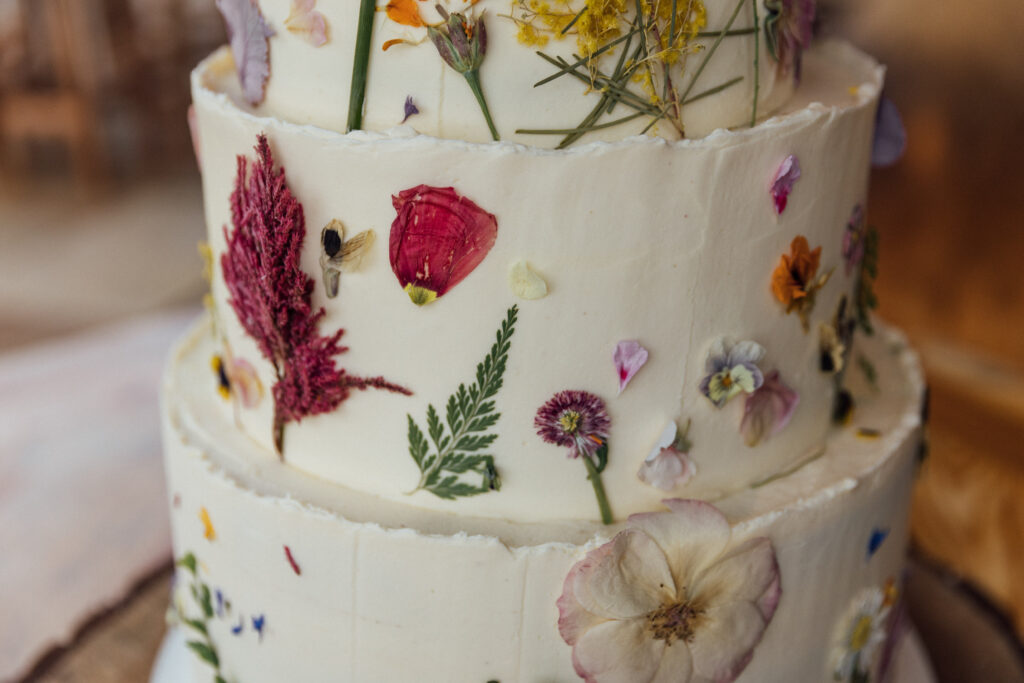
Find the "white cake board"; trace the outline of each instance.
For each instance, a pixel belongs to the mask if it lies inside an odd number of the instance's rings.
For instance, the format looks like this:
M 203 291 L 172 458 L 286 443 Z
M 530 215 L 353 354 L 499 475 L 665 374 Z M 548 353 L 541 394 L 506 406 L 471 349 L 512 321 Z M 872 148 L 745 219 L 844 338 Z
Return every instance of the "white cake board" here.
M 188 683 L 190 679 L 189 667 L 193 656 L 186 647 L 184 635 L 180 629 L 171 627 L 166 636 L 156 660 L 149 683 Z M 915 631 L 911 630 L 903 639 L 895 659 L 888 683 L 935 683 L 935 678 L 924 649 Z

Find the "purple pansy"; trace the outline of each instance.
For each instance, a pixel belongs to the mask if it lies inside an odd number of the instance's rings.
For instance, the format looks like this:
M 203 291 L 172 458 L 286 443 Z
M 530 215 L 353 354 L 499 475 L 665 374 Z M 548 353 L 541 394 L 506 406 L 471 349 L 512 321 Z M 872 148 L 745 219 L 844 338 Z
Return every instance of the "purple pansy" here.
M 724 338 L 714 340 L 707 358 L 705 369 L 706 375 L 700 383 L 700 391 L 717 407 L 721 407 L 740 392 L 751 394 L 762 386 L 765 377 L 757 364 L 764 356 L 766 350 L 754 341 L 742 341 L 735 344 Z
M 801 170 L 798 158 L 791 154 L 786 157 L 777 170 L 772 181 L 770 191 L 774 207 L 777 215 L 781 215 L 787 206 L 788 198 L 796 182 L 801 176 Z
M 740 431 L 747 445 L 752 447 L 776 434 L 786 427 L 792 417 L 799 402 L 799 394 L 781 381 L 777 369 L 767 374 L 761 387 L 746 397 L 743 417 L 740 426 Z

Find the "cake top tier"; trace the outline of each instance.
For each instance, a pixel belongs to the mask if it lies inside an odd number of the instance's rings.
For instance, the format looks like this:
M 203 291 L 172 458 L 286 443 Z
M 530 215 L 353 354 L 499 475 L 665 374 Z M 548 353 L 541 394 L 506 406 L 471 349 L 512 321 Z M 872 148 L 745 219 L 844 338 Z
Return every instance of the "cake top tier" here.
M 716 129 L 746 125 L 780 108 L 790 97 L 800 76 L 801 52 L 809 44 L 815 0 L 455 0 L 384 0 L 357 2 L 353 0 L 217 0 L 227 24 L 246 97 L 257 114 L 342 132 L 356 128 L 383 131 L 403 124 L 430 136 L 479 142 L 497 138 L 543 147 L 567 146 L 577 140 L 616 140 L 640 133 L 672 138 L 703 136 Z

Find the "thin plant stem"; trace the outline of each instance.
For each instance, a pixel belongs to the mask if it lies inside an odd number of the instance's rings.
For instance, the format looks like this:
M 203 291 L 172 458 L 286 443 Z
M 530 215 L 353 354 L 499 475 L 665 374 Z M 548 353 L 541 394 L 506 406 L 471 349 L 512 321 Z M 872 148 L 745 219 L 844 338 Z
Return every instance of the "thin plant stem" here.
M 754 28 L 754 44 L 755 48 L 754 57 L 754 89 L 751 122 L 751 127 L 756 126 L 759 92 L 759 53 L 760 49 L 759 42 L 760 35 L 758 14 L 757 7 L 758 0 L 751 0 L 753 12 Z
M 724 38 L 726 33 L 730 30 L 746 0 L 739 0 L 724 29 L 723 29 L 707 51 L 704 58 L 683 94 L 680 98 L 685 102 L 690 92 L 693 88 L 711 58 Z
M 598 504 L 601 516 L 602 522 L 606 525 L 613 523 L 613 517 L 601 479 L 600 474 L 590 457 L 585 453 L 580 456 L 583 461 L 587 471 L 587 478 L 591 481 Z
M 479 104 L 491 134 L 494 141 L 498 141 L 500 139 L 481 88 L 478 71 L 474 69 L 463 74 Z
M 349 106 L 347 124 L 347 131 L 359 130 L 362 126 L 362 118 L 367 82 L 368 65 L 370 54 L 373 23 L 376 7 L 375 0 L 361 0 L 358 20 L 355 50 L 349 100 Z

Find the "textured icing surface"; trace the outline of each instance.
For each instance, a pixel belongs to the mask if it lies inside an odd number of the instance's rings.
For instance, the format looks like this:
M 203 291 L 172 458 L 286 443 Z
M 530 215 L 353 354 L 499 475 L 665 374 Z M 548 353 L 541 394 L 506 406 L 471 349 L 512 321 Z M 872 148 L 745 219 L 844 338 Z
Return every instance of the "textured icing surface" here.
M 874 109 L 883 71 L 877 64 L 845 44 L 827 43 L 805 55 L 804 83 L 783 114 L 754 128 L 674 143 L 653 139 L 591 144 L 556 153 L 506 143 L 482 145 L 410 135 L 409 129 L 345 135 L 245 113 L 231 102 L 237 86 L 226 54 L 214 55 L 193 76 L 210 241 L 215 254 L 222 253 L 237 154 L 250 156 L 258 133 L 265 133 L 307 218 L 301 268 L 317 281 L 312 304 L 327 308 L 321 331 L 346 330 L 340 364 L 360 376 L 382 375 L 413 390 L 413 397 L 370 391 L 356 394 L 335 412 L 287 426 L 285 460 L 297 469 L 394 502 L 476 516 L 517 520 L 598 519 L 593 494 L 579 463 L 566 460 L 565 450 L 542 442 L 534 432 L 533 414 L 556 391 L 581 388 L 604 398 L 612 421 L 609 462 L 603 477 L 615 518 L 655 508 L 665 492 L 639 482 L 635 474 L 669 420 L 691 421 L 697 475 L 670 495 L 713 499 L 784 472 L 821 453 L 829 420 L 832 379 L 818 371 L 818 322 L 831 320 L 841 295 L 851 293 L 855 282 L 842 268 L 842 235 L 853 206 L 865 201 Z M 520 310 L 503 387 L 497 397 L 497 440 L 492 448 L 503 484 L 501 491 L 447 502 L 423 491 L 408 495 L 420 477 L 407 443 L 407 414 L 423 423 L 428 402 L 440 408 L 460 383 L 470 382 L 508 308 L 517 302 Z M 421 184 L 451 188 L 497 218 L 497 241 L 480 265 L 441 299 L 421 307 L 411 304 L 388 263 L 387 242 L 395 212 L 391 196 Z M 737 431 L 744 407 L 740 398 L 717 410 L 698 390 L 708 350 L 718 336 L 753 340 L 765 347 L 764 370 L 777 369 L 802 400 L 788 428 L 752 450 Z M 807 334 L 773 297 L 769 287 L 773 269 L 798 233 L 822 249 L 822 271 L 836 269 L 818 298 Z M 320 271 L 320 229 L 336 218 L 350 235 L 372 229 L 378 237 L 357 271 L 342 273 L 338 297 L 326 299 Z M 214 274 L 214 298 L 233 354 L 253 363 L 268 388 L 274 381 L 268 366 L 229 308 L 219 269 Z M 620 396 L 612 355 L 618 341 L 639 339 L 651 357 Z M 798 155 L 803 172 L 781 217 L 776 215 L 767 186 L 788 154 Z M 519 300 L 509 287 L 509 268 L 525 260 L 549 288 L 541 300 Z M 242 429 L 267 448 L 271 443 L 271 400 L 265 399 L 257 409 L 239 411 Z
M 555 602 L 568 569 L 589 549 L 617 531 L 589 522 L 516 523 L 427 512 L 351 491 L 281 465 L 237 431 L 214 403 L 222 400 L 209 390 L 208 357 L 214 348 L 204 324 L 188 335 L 170 363 L 164 384 L 165 443 L 176 553 L 195 552 L 204 581 L 230 598 L 235 609 L 230 619 L 214 620 L 211 631 L 228 678 L 248 683 L 282 680 L 371 682 L 422 679 L 474 683 L 489 680 L 553 683 L 575 681 L 568 647 L 558 636 Z M 741 681 L 829 681 L 829 655 L 836 626 L 859 590 L 900 576 L 907 537 L 906 514 L 920 424 L 919 409 L 923 385 L 917 360 L 899 335 L 883 329 L 877 337 L 858 344 L 879 370 L 877 390 L 851 379 L 858 406 L 852 426 L 829 434 L 826 454 L 794 473 L 717 502 L 742 537 L 768 536 L 776 550 L 784 594 L 777 612 Z M 236 614 L 264 618 L 261 639 L 248 628 L 235 636 L 230 629 Z M 865 550 L 876 528 L 888 529 L 888 537 L 873 555 Z M 204 507 L 217 535 L 209 541 L 196 512 Z M 880 435 L 871 441 L 856 437 L 855 428 L 875 429 Z M 210 670 L 196 662 L 193 680 L 208 679 Z M 287 546 L 302 573 L 291 567 L 282 547 Z
M 399 124 L 404 116 L 403 101 L 411 95 L 422 113 L 407 123 L 418 132 L 438 137 L 483 141 L 491 139 L 476 102 L 461 75 L 444 64 L 422 28 L 405 27 L 388 19 L 384 11 L 376 12 L 363 123 L 366 130 L 385 130 Z M 330 40 L 316 49 L 300 36 L 283 29 L 292 0 L 261 0 L 260 6 L 269 23 L 277 32 L 270 45 L 271 73 L 264 100 L 257 113 L 345 132 L 358 5 L 350 0 L 319 0 L 315 8 L 328 20 Z M 488 37 L 486 55 L 481 68 L 483 88 L 501 138 L 541 146 L 555 146 L 560 136 L 516 135 L 516 129 L 570 128 L 584 118 L 597 103 L 597 95 L 586 95 L 587 85 L 569 77 L 535 88 L 534 84 L 552 73 L 555 68 L 534 53 L 538 48 L 521 44 L 516 38 L 518 27 L 508 16 L 512 2 L 481 0 L 474 9 L 485 16 Z M 687 105 L 683 115 L 688 137 L 700 137 L 717 128 L 745 124 L 750 120 L 753 97 L 755 40 L 751 34 L 725 39 L 701 74 L 693 94 L 742 76 L 743 81 L 714 96 Z M 762 38 L 759 55 L 759 111 L 766 115 L 783 103 L 793 91 L 792 77 L 779 74 Z M 618 139 L 641 132 L 650 121 L 646 117 L 593 133 L 590 139 Z M 708 29 L 723 27 L 736 6 L 733 2 L 707 2 Z M 542 49 L 549 55 L 574 61 L 575 40 L 552 41 Z M 752 27 L 751 3 L 744 3 L 733 27 Z M 416 2 L 423 17 L 430 22 L 439 20 L 431 2 Z M 402 44 L 383 51 L 384 42 L 403 38 L 419 44 Z M 676 135 L 671 126 L 661 122 L 654 132 L 671 137 Z M 694 56 L 683 83 L 688 84 L 700 61 Z M 624 117 L 629 110 L 620 107 L 608 120 Z M 707 48 L 714 39 L 706 38 L 694 42 Z

